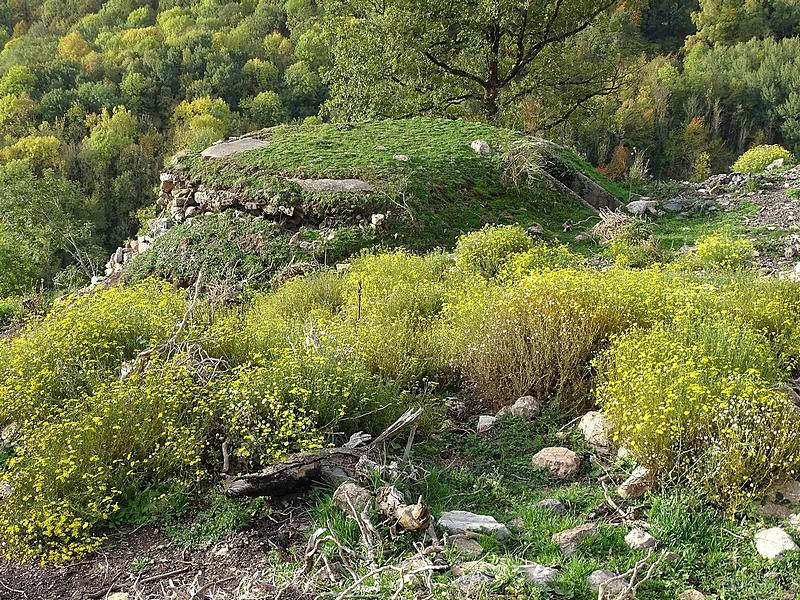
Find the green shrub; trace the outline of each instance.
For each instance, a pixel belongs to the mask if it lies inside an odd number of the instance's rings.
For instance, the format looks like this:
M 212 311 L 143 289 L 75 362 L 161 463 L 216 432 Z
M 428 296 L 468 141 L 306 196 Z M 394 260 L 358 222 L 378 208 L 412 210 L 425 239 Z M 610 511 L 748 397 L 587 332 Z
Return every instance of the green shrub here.
M 603 252 L 612 259 L 618 267 L 640 268 L 652 265 L 662 260 L 663 256 L 661 249 L 655 239 L 651 237 L 647 239 L 633 241 L 624 236 L 612 239 L 606 246 Z
M 733 270 L 748 267 L 754 258 L 756 253 L 754 245 L 747 239 L 727 233 L 721 233 L 705 236 L 697 240 L 697 248 L 694 257 L 698 266 L 708 270 L 718 269 Z
M 39 558 L 45 561 L 61 562 L 81 556 L 98 548 L 103 541 L 102 528 L 127 501 L 149 488 L 186 491 L 206 474 L 200 463 L 206 448 L 206 433 L 216 410 L 208 394 L 183 367 L 166 363 L 121 381 L 99 384 L 91 393 L 74 396 L 37 421 L 36 426 L 23 429 L 17 451 L 1 476 L 14 492 L 0 504 L 0 547 L 5 554 L 21 559 Z
M 774 385 L 784 376 L 768 340 L 739 321 L 684 319 L 674 326 L 658 325 L 649 331 L 637 329 L 615 340 L 606 355 L 597 362 L 601 377 L 597 392 L 598 402 L 609 420 L 612 439 L 629 449 L 639 463 L 671 477 L 684 477 L 706 489 L 712 498 L 732 511 L 757 498 L 774 482 L 788 475 L 793 477 L 800 466 L 800 440 L 796 435 L 800 420 L 793 402 Z
M 498 274 L 507 261 L 515 254 L 528 251 L 532 248 L 533 242 L 521 227 L 515 226 L 486 226 L 482 230 L 467 234 L 459 238 L 455 252 L 457 265 L 466 272 L 481 275 L 490 278 Z
M 776 160 L 783 158 L 785 161 L 785 166 L 791 166 L 797 162 L 792 153 L 785 148 L 779 145 L 759 145 L 748 150 L 743 154 L 739 158 L 732 167 L 732 172 L 745 173 L 758 173 L 762 172 L 771 164 Z
M 22 312 L 22 304 L 19 297 L 0 297 L 0 329 L 13 323 L 18 319 Z

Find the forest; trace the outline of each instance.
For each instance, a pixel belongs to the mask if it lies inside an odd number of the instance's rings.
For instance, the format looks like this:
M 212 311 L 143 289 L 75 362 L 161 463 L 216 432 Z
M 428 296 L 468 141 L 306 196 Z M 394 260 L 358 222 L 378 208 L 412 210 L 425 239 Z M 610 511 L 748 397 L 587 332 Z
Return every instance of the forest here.
M 672 0 L 663 2 L 566 2 L 550 24 L 520 18 L 524 6 L 534 13 L 551 2 L 361 2 L 354 0 L 263 0 L 259 2 L 72 2 L 5 0 L 0 5 L 0 248 L 0 297 L 51 286 L 67 291 L 100 271 L 107 254 L 139 228 L 138 212 L 149 206 L 164 158 L 182 149 L 199 149 L 227 136 L 294 121 L 343 121 L 425 115 L 488 121 L 570 145 L 614 180 L 626 178 L 633 163 L 646 164 L 651 177 L 698 180 L 727 169 L 746 148 L 774 142 L 796 150 L 800 145 L 800 7 L 793 1 Z M 503 35 L 493 38 L 482 25 L 493 18 Z

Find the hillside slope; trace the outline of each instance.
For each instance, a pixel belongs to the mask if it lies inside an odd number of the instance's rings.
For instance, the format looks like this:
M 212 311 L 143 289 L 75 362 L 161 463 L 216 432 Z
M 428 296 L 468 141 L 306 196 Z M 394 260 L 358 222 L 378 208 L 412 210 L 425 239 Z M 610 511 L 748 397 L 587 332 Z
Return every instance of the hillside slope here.
M 362 249 L 372 247 L 403 247 L 415 251 L 452 247 L 458 236 L 488 223 L 514 223 L 535 228 L 544 239 L 571 239 L 570 223 L 590 219 L 594 206 L 616 206 L 613 185 L 563 148 L 507 130 L 477 123 L 418 118 L 357 124 L 281 126 L 217 144 L 201 152 L 177 155 L 163 175 L 159 204 L 163 214 L 151 224 L 151 235 L 123 248 L 111 259 L 110 272 L 140 252 L 127 271 L 133 280 L 155 273 L 178 282 L 188 279 L 201 267 L 214 279 L 245 280 L 268 278 L 288 265 L 317 265 L 343 260 Z

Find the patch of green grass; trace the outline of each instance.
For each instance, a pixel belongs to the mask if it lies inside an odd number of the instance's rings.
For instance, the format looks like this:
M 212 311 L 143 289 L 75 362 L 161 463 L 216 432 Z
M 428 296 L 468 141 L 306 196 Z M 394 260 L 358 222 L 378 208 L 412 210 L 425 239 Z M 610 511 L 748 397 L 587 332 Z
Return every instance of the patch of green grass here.
M 245 528 L 252 523 L 254 519 L 267 505 L 265 498 L 258 498 L 253 500 L 229 498 L 219 491 L 211 494 L 210 504 L 204 509 L 196 513 L 190 522 L 178 524 L 167 528 L 166 534 L 171 543 L 181 547 L 192 548 L 202 547 L 210 543 L 224 538 Z
M 415 118 L 405 120 L 362 123 L 343 129 L 334 125 L 284 126 L 267 130 L 272 142 L 267 147 L 218 160 L 206 160 L 196 154 L 186 157 L 178 167 L 188 176 L 210 187 L 233 189 L 255 201 L 279 198 L 281 203 L 301 207 L 303 214 L 317 221 L 337 221 L 336 214 L 367 217 L 374 211 L 390 214 L 386 228 L 378 231 L 374 243 L 419 250 L 452 246 L 460 234 L 475 230 L 487 223 L 518 223 L 526 227 L 538 222 L 545 228 L 547 236 L 561 236 L 564 221 L 576 222 L 592 215 L 586 208 L 541 185 L 512 186 L 503 177 L 504 168 L 500 152 L 488 157 L 476 154 L 468 145 L 475 139 L 485 139 L 493 148 L 500 148 L 521 137 L 518 133 L 478 123 L 438 119 Z M 373 184 L 377 192 L 357 195 L 310 194 L 303 192 L 296 184 L 286 181 L 287 177 L 312 178 L 360 178 Z M 575 158 L 568 167 L 591 171 L 591 177 L 600 177 L 591 167 Z M 408 161 L 395 160 L 398 155 L 408 156 Z

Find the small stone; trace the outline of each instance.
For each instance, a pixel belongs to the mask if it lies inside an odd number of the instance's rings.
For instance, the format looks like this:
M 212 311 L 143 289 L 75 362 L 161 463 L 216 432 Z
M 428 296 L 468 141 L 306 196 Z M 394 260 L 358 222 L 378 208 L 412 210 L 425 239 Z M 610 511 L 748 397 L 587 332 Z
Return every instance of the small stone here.
M 536 563 L 532 563 L 519 566 L 518 569 L 526 578 L 531 583 L 537 587 L 544 588 L 548 587 L 548 584 L 559 576 L 559 570 Z
M 593 524 L 585 524 L 580 526 L 559 532 L 552 536 L 552 542 L 557 545 L 565 556 L 571 556 L 575 551 L 580 541 L 597 534 L 597 527 Z
M 490 576 L 481 572 L 477 572 L 464 575 L 456 578 L 451 584 L 463 593 L 468 594 L 483 586 L 490 584 L 494 579 Z
M 13 488 L 9 483 L 4 481 L 0 481 L 0 500 L 3 500 L 9 497 L 13 494 Z
M 631 530 L 625 537 L 625 541 L 632 550 L 639 550 L 651 548 L 655 548 L 658 543 L 654 537 L 644 530 L 638 527 Z
M 800 514 L 791 514 L 786 520 L 786 525 L 797 532 L 800 532 Z
M 492 149 L 486 141 L 482 140 L 476 140 L 470 143 L 471 149 L 475 152 L 482 155 L 487 156 L 492 154 Z
M 523 531 L 525 528 L 525 522 L 520 518 L 518 517 L 511 520 L 508 525 L 512 530 L 519 531 Z
M 581 462 L 579 457 L 572 451 L 563 447 L 551 447 L 540 450 L 532 459 L 533 466 L 548 469 L 553 476 L 563 479 L 571 476 L 577 473 L 580 468 Z
M 578 424 L 578 428 L 581 432 L 588 443 L 595 448 L 607 449 L 609 447 L 608 428 L 605 418 L 600 411 L 590 411 L 583 416 Z
M 452 534 L 462 534 L 468 532 L 494 534 L 500 538 L 507 537 L 510 533 L 507 527 L 500 523 L 490 516 L 476 514 L 465 511 L 449 511 L 442 514 L 438 522 L 439 526 Z
M 382 213 L 377 213 L 372 215 L 370 220 L 372 228 L 378 228 L 384 223 L 386 219 L 386 215 Z
M 771 487 L 765 497 L 764 505 L 758 507 L 758 512 L 763 515 L 784 519 L 790 516 L 800 504 L 800 481 L 790 479 L 779 483 Z
M 533 236 L 538 236 L 544 234 L 544 230 L 543 226 L 537 223 L 532 224 L 534 225 L 529 226 L 526 230 L 527 234 Z
M 618 574 L 605 569 L 600 569 L 591 573 L 588 578 L 588 584 L 591 590 L 596 593 L 600 592 L 602 586 L 603 598 L 617 596 L 625 592 L 627 588 L 627 582 L 621 579 L 616 579 Z
M 622 446 L 618 449 L 617 453 L 617 457 L 624 460 L 632 457 L 632 455 L 630 451 L 627 447 L 623 446 Z
M 683 592 L 679 595 L 679 600 L 705 600 L 706 596 L 702 593 L 697 590 L 693 589 L 688 589 Z
M 449 538 L 448 542 L 451 547 L 458 550 L 462 555 L 468 558 L 477 558 L 483 555 L 484 551 L 483 548 L 479 542 L 465 535 L 456 535 Z
M 493 416 L 481 415 L 478 420 L 477 429 L 477 434 L 482 434 L 486 433 L 491 430 L 497 420 L 497 418 Z
M 800 550 L 792 538 L 787 534 L 785 530 L 779 527 L 775 527 L 758 531 L 755 535 L 755 542 L 757 551 L 763 558 L 770 559 L 778 558 L 788 552 Z
M 461 576 L 473 573 L 482 573 L 492 576 L 494 573 L 494 568 L 492 564 L 480 560 L 472 561 L 465 562 L 459 565 L 454 565 L 451 570 L 454 576 Z
M 411 159 L 406 155 L 401 155 L 403 154 L 399 155 L 395 155 L 393 158 L 397 161 L 403 162 L 407 162 Z
M 541 404 L 538 400 L 531 396 L 522 396 L 510 407 L 510 412 L 513 416 L 531 419 L 535 419 L 540 415 L 541 409 Z
M 107 596 L 107 600 L 129 600 L 129 594 L 124 592 L 117 592 L 111 594 Z
M 352 263 L 337 263 L 336 265 L 336 269 L 338 273 L 344 272 L 350 269 L 352 265 L 350 264 Z
M 372 496 L 369 491 L 358 485 L 352 482 L 344 482 L 336 490 L 333 495 L 332 503 L 350 517 L 354 517 L 353 508 L 360 513 L 372 503 Z
M 629 477 L 618 488 L 618 493 L 621 498 L 626 499 L 633 499 L 638 498 L 654 488 L 655 484 L 655 477 L 651 470 L 641 466 L 637 466 Z
M 782 157 L 775 160 L 767 166 L 765 170 L 769 171 L 772 170 L 783 167 L 785 164 L 785 158 Z
M 548 510 L 557 515 L 563 515 L 567 513 L 567 509 L 561 501 L 557 499 L 548 498 L 542 500 L 535 505 L 538 508 Z

